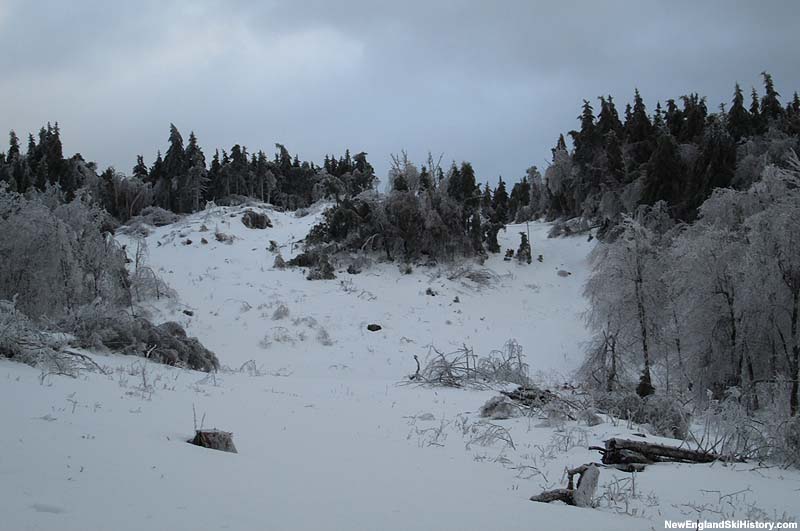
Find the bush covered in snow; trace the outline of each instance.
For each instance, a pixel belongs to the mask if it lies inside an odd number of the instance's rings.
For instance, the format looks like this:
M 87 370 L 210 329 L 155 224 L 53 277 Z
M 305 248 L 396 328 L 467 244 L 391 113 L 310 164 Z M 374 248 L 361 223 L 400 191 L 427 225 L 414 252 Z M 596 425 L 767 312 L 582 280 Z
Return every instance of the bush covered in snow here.
M 598 407 L 607 413 L 621 419 L 627 420 L 650 426 L 652 433 L 656 435 L 684 440 L 688 435 L 691 417 L 674 398 L 660 395 L 652 395 L 643 399 L 633 392 L 621 392 L 602 393 L 595 397 Z
M 52 331 L 75 334 L 78 346 L 107 348 L 131 354 L 144 355 L 171 364 L 181 364 L 200 370 L 215 370 L 218 364 L 215 356 L 192 338 L 188 338 L 180 326 L 170 322 L 157 326 L 131 313 L 138 301 L 169 295 L 171 291 L 146 264 L 147 249 L 142 239 L 136 242 L 132 260 L 108 232 L 104 232 L 106 214 L 83 196 L 69 202 L 53 201 L 54 190 L 24 198 L 0 186 L 0 300 L 14 300 L 13 308 L 3 311 L 8 330 L 2 349 L 5 356 L 28 362 L 45 353 L 48 360 L 58 359 L 58 349 L 51 344 Z M 155 207 L 142 214 L 158 218 L 164 213 Z M 39 333 L 46 327 L 51 333 Z
M 207 349 L 195 337 L 188 337 L 182 326 L 174 322 L 166 322 L 156 326 L 146 319 L 134 317 L 124 311 L 110 312 L 106 309 L 86 310 L 75 316 L 71 327 L 79 345 L 86 348 L 105 349 L 130 355 L 143 356 L 169 365 L 182 366 L 201 371 L 214 371 L 220 366 L 215 354 Z

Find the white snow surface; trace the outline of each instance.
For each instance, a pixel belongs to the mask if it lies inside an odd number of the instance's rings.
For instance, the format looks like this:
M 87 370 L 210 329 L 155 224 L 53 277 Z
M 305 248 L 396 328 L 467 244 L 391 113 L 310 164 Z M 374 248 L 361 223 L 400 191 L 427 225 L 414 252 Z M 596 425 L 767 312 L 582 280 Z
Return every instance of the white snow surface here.
M 265 230 L 247 229 L 241 222 L 242 207 L 215 207 L 153 232 L 148 238 L 151 265 L 177 292 L 177 301 L 154 301 L 151 310 L 159 320 L 176 320 L 217 354 L 225 370 L 213 375 L 155 364 L 140 358 L 90 353 L 110 374 L 87 373 L 76 379 L 41 375 L 40 370 L 0 359 L 0 530 L 370 530 L 663 529 L 665 520 L 741 518 L 794 520 L 800 511 L 800 473 L 750 464 L 654 465 L 636 476 L 602 468 L 596 510 L 529 502 L 530 495 L 565 485 L 564 469 L 600 459 L 589 447 L 613 436 L 629 437 L 642 428 L 610 420 L 593 428 L 573 422 L 546 427 L 538 417 L 491 421 L 507 430 L 514 444 L 474 440 L 487 428 L 476 412 L 496 392 L 401 385 L 415 369 L 413 354 L 424 362 L 430 344 L 447 353 L 465 344 L 483 356 L 513 337 L 523 346 L 535 380 L 545 387 L 569 382 L 588 336 L 581 315 L 586 306 L 580 294 L 587 274 L 586 258 L 594 243 L 582 237 L 547 239 L 548 224 L 513 225 L 499 235 L 504 249 L 518 247 L 520 231 L 530 230 L 534 260 L 529 266 L 492 255 L 483 266 L 472 262 L 461 267 L 491 270 L 493 282 L 480 287 L 450 267 L 419 267 L 403 275 L 396 264 L 379 263 L 355 276 L 339 270 L 335 280 L 307 281 L 301 269 L 274 270 L 269 240 L 277 241 L 286 260 L 300 251 L 297 243 L 319 219 L 323 204 L 302 218 L 263 206 L 274 226 Z M 194 434 L 193 407 L 202 425 L 233 432 L 238 455 L 203 449 L 186 443 Z M 235 236 L 231 245 L 215 241 L 214 230 Z M 272 319 L 280 304 L 289 309 L 288 317 Z M 236 370 L 252 359 L 259 373 Z M 370 322 L 383 326 L 379 332 L 366 331 Z

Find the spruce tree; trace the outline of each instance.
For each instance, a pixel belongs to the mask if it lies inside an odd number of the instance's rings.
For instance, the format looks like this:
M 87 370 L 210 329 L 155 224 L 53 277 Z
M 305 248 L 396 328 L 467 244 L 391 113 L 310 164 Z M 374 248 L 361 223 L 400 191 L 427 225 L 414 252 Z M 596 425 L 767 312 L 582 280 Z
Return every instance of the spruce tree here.
M 668 132 L 675 138 L 679 138 L 681 137 L 684 124 L 684 115 L 677 105 L 674 99 L 667 99 L 667 108 L 664 116 Z
M 405 176 L 401 173 L 395 177 L 393 184 L 393 191 L 398 192 L 408 192 L 409 188 L 408 183 Z
M 194 212 L 200 209 L 203 196 L 207 188 L 208 182 L 208 176 L 206 166 L 205 157 L 194 133 L 195 132 L 191 132 L 187 146 L 184 153 L 185 164 L 187 168 L 179 181 L 179 207 L 182 212 Z
M 419 177 L 418 192 L 422 193 L 428 191 L 432 189 L 431 175 L 425 165 L 422 165 Z
M 762 76 L 764 80 L 765 94 L 761 100 L 760 108 L 762 119 L 767 121 L 772 120 L 778 120 L 782 117 L 783 109 L 779 101 L 780 94 L 775 90 L 772 78 L 770 74 L 766 72 L 762 72 Z
M 500 175 L 498 185 L 493 194 L 492 205 L 495 216 L 494 221 L 504 224 L 508 223 L 508 209 L 509 197 L 507 192 L 505 183 L 502 178 Z
M 749 136 L 750 132 L 750 116 L 744 105 L 744 97 L 740 85 L 736 82 L 732 103 L 727 115 L 727 129 L 732 138 L 736 141 L 744 137 Z
M 137 155 L 137 161 L 135 165 L 132 170 L 132 176 L 139 179 L 143 182 L 147 182 L 149 174 L 148 169 L 145 163 L 142 155 Z
M 477 254 L 483 254 L 484 251 L 482 243 L 483 235 L 480 216 L 478 210 L 474 210 L 469 225 L 469 237 L 473 251 Z
M 658 135 L 665 133 L 666 125 L 664 118 L 664 114 L 661 106 L 660 101 L 658 101 L 654 112 L 653 121 L 653 129 L 655 130 L 655 134 Z
M 605 143 L 606 177 L 605 182 L 613 187 L 625 183 L 625 164 L 622 150 L 622 146 L 617 135 L 614 131 L 610 131 L 606 136 Z
M 678 146 L 674 138 L 670 135 L 662 135 L 658 140 L 657 146 L 651 158 L 646 165 L 646 173 L 642 197 L 642 203 L 651 205 L 660 200 L 664 200 L 669 204 L 674 205 L 681 202 L 684 185 L 684 175 L 685 171 L 679 155 Z
M 552 156 L 552 160 L 555 161 L 557 152 L 562 151 L 567 152 L 567 148 L 565 140 L 563 134 L 560 134 L 557 143 L 555 147 L 551 149 Z
M 532 253 L 530 243 L 527 236 L 526 232 L 520 232 L 521 241 L 518 249 L 516 254 L 517 260 L 521 263 L 525 262 L 530 265 L 532 261 Z
M 614 131 L 618 135 L 622 133 L 623 125 L 620 120 L 615 106 L 613 100 L 612 96 L 608 95 L 607 99 L 601 96 L 599 99 L 601 104 L 600 113 L 598 114 L 596 127 L 598 136 L 603 139 L 610 131 Z
M 14 130 L 9 132 L 9 149 L 5 160 L 9 163 L 19 158 L 20 152 L 19 140 Z
M 502 223 L 492 222 L 485 225 L 484 227 L 486 246 L 487 251 L 491 253 L 499 253 L 501 250 L 498 240 L 498 233 L 504 226 Z
M 760 109 L 760 103 L 757 91 L 753 86 L 751 89 L 751 102 L 749 110 L 750 114 L 750 130 L 751 134 L 763 134 L 766 127 L 766 120 L 763 119 Z
M 572 131 L 569 133 L 573 140 L 574 147 L 573 160 L 580 165 L 584 167 L 590 165 L 595 155 L 595 150 L 598 146 L 598 135 L 592 106 L 588 100 L 584 100 L 583 109 L 581 114 L 578 118 L 581 123 L 580 131 Z
M 681 132 L 681 136 L 677 138 L 678 142 L 699 142 L 702 137 L 706 122 L 707 114 L 706 97 L 700 97 L 696 92 L 691 94 L 682 96 L 681 98 L 684 104 L 683 112 L 685 117 L 685 125 Z
M 652 125 L 646 111 L 646 107 L 640 94 L 637 88 L 635 90 L 634 99 L 634 103 L 630 119 L 625 125 L 626 129 L 628 142 L 634 143 L 647 141 L 653 139 L 653 130 Z
M 483 213 L 486 218 L 490 217 L 489 212 L 492 208 L 492 197 L 491 190 L 488 183 L 485 183 L 481 198 L 481 208 Z

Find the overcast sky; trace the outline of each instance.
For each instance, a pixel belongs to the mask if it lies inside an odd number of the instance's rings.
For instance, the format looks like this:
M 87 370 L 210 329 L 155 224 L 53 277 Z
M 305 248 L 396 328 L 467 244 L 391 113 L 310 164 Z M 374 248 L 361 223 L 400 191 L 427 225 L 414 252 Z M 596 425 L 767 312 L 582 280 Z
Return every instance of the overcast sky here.
M 390 153 L 406 149 L 413 160 L 422 162 L 428 150 L 444 154 L 444 161 L 472 160 L 480 180 L 518 179 L 530 165 L 545 166 L 558 134 L 576 127 L 582 99 L 612 93 L 621 112 L 637 86 L 649 105 L 693 91 L 708 96 L 709 109 L 730 101 L 734 83 L 761 88 L 759 72 L 772 72 L 783 102 L 800 88 L 800 3 L 795 0 L 747 2 L 609 1 L 372 1 L 366 0 L 129 2 L 44 0 L 0 0 L 0 129 L 26 136 L 48 121 L 59 121 L 66 155 L 81 151 L 85 158 L 129 172 L 140 152 L 150 165 L 158 148 L 165 150 L 169 123 L 174 122 L 186 137 L 194 129 L 209 158 L 214 148 L 241 144 L 272 153 L 276 141 L 303 158 L 320 162 L 326 152 L 366 151 L 381 176 L 387 171 Z

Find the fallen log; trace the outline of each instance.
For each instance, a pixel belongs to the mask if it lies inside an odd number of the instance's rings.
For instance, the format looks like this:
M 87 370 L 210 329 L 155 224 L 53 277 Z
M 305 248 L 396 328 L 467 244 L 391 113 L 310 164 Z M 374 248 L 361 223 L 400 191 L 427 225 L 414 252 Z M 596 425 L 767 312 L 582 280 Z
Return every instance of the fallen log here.
M 555 501 L 561 501 L 569 505 L 580 507 L 590 507 L 592 499 L 597 487 L 599 476 L 599 470 L 597 466 L 593 464 L 584 464 L 574 469 L 568 470 L 568 483 L 567 488 L 545 491 L 538 495 L 532 496 L 529 500 L 538 502 L 549 503 Z M 574 475 L 579 475 L 577 486 L 574 486 Z
M 607 464 L 618 464 L 622 465 L 635 464 L 649 464 L 659 462 L 708 463 L 722 459 L 722 456 L 709 452 L 646 442 L 613 438 L 605 441 L 605 448 L 595 447 L 589 448 L 598 450 L 602 455 L 602 463 Z

